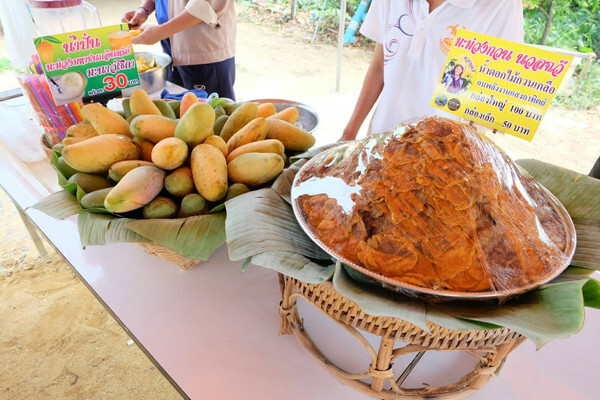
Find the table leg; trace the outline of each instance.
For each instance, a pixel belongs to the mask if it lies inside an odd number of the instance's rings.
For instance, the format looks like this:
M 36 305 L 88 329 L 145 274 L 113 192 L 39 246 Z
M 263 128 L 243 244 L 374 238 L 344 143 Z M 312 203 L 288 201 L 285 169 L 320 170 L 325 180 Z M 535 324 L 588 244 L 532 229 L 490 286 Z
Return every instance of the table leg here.
M 38 232 L 36 227 L 32 224 L 29 218 L 19 207 L 15 205 L 16 208 L 27 230 L 37 249 L 40 256 L 44 257 L 48 256 L 47 250 L 46 250 L 44 245 Z

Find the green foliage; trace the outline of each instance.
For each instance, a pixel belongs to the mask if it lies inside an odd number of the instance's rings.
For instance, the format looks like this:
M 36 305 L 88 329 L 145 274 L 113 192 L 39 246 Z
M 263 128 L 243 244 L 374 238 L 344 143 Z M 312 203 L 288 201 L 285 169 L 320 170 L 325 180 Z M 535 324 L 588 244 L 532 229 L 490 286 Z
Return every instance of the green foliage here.
M 7 57 L 1 57 L 0 60 L 0 73 L 6 71 L 10 70 L 12 69 L 10 61 Z
M 550 46 L 582 52 L 589 52 L 593 51 L 600 56 L 600 14 L 592 8 L 578 8 L 572 9 L 568 8 L 560 15 L 556 10 L 553 14 L 554 16 L 546 44 Z M 546 17 L 537 9 L 524 9 L 525 29 L 525 43 L 539 44 L 541 39 L 546 21 Z
M 572 82 L 572 84 L 567 93 L 562 93 L 556 96 L 553 103 L 570 109 L 579 110 L 587 110 L 596 108 L 600 103 L 600 64 L 598 61 L 594 61 L 582 79 L 577 79 Z

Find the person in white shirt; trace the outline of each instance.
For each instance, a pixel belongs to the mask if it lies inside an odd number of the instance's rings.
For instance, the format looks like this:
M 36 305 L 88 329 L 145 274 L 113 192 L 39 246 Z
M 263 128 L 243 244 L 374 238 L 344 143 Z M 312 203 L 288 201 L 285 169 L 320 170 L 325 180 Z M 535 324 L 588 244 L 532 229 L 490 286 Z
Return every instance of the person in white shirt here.
M 354 140 L 362 124 L 374 105 L 379 100 L 368 130 L 368 134 L 382 132 L 403 122 L 430 115 L 454 116 L 429 105 L 454 36 L 460 28 L 521 43 L 524 39 L 522 0 L 373 0 L 360 33 L 376 42 L 375 50 L 352 115 L 339 140 Z

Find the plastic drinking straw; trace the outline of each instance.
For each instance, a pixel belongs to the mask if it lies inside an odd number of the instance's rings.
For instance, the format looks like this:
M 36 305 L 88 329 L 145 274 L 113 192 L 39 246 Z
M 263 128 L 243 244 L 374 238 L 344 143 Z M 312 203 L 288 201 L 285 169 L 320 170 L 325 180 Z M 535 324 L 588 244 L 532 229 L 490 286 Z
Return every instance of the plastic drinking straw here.
M 41 77 L 41 83 L 47 98 L 55 108 L 59 117 L 61 121 L 61 126 L 70 126 L 72 123 L 63 105 L 57 105 L 54 103 L 52 94 L 49 85 L 48 80 Z
M 42 107 L 42 109 L 49 118 L 54 126 L 59 126 L 60 124 L 56 117 L 52 106 L 46 98 L 43 92 L 36 83 L 32 83 L 30 82 L 30 86 L 36 98 Z M 33 81 L 36 78 L 33 76 L 29 76 L 26 78 L 30 81 Z
M 85 118 L 82 113 L 81 108 L 81 106 L 79 102 L 73 102 L 68 104 L 69 107 L 72 113 L 78 122 L 85 120 Z
M 76 118 L 72 112 L 69 105 L 71 104 L 69 103 L 62 106 L 63 108 L 64 106 L 64 110 L 67 114 L 71 124 L 75 124 L 79 122 L 77 120 Z

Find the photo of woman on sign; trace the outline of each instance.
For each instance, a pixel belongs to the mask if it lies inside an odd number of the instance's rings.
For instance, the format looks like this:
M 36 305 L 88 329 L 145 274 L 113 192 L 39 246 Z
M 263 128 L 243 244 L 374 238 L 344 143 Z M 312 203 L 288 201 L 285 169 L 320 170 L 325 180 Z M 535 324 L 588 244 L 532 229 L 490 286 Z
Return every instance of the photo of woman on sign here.
M 450 93 L 459 93 L 465 90 L 467 81 L 463 76 L 464 70 L 465 69 L 463 65 L 459 63 L 455 63 L 455 64 L 446 70 L 450 69 L 450 71 L 445 73 L 442 79 L 441 83 L 445 83 L 445 90 Z

